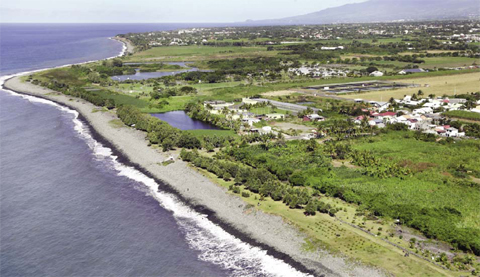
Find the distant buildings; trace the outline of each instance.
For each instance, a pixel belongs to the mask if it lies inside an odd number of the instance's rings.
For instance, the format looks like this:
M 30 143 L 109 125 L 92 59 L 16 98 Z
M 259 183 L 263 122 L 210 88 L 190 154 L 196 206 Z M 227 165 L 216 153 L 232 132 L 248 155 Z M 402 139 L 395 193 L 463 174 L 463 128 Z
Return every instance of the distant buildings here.
M 379 71 L 375 71 L 371 73 L 370 72 L 369 76 L 378 77 L 384 76 L 384 73 Z
M 428 72 L 428 70 L 420 69 L 422 68 L 418 68 L 414 69 L 405 69 L 399 72 L 398 73 L 398 74 L 403 75 L 409 74 L 416 73 Z
M 344 48 L 344 46 L 338 46 L 334 47 L 321 47 L 321 50 L 343 50 Z

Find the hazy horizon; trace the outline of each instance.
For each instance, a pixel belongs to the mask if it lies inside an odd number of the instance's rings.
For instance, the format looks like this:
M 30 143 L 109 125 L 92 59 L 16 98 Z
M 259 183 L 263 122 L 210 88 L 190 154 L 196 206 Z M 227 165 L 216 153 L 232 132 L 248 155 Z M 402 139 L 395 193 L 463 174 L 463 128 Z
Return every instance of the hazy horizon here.
M 134 3 L 126 0 L 107 0 L 100 2 L 94 0 L 72 1 L 51 0 L 47 1 L 23 0 L 12 2 L 2 2 L 0 12 L 0 23 L 227 23 L 242 22 L 248 20 L 255 20 L 270 19 L 301 15 L 346 4 L 364 2 L 365 0 L 265 0 L 260 1 L 246 0 L 233 0 L 229 1 L 209 0 L 197 1 L 187 0 L 167 1 L 141 0 Z

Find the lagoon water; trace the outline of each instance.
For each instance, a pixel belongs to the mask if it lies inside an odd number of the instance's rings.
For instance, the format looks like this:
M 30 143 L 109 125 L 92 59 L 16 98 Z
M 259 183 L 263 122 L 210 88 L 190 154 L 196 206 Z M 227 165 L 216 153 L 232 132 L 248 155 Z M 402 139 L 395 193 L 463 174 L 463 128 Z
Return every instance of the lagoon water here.
M 171 112 L 152 114 L 151 115 L 160 119 L 181 130 L 186 130 L 207 129 L 220 129 L 213 125 L 194 119 L 190 118 L 184 111 L 171 111 Z
M 190 67 L 188 66 L 188 62 L 166 62 L 167 64 L 174 65 L 178 65 L 185 68 L 178 70 L 170 71 L 148 72 L 141 72 L 137 70 L 136 74 L 132 75 L 126 75 L 112 76 L 111 78 L 116 81 L 137 80 L 144 80 L 148 79 L 164 77 L 165 76 L 174 75 L 182 73 L 196 71 L 207 72 L 211 72 L 211 70 L 199 70 L 198 68 L 194 67 Z M 132 64 L 139 64 L 137 63 L 129 63 Z
M 46 101 L 30 97 L 24 97 L 2 90 L 0 96 L 0 276 L 7 276 L 249 276 L 301 275 L 299 272 L 256 247 L 252 247 L 227 233 L 203 216 L 191 210 L 172 195 L 157 189 L 155 182 L 132 168 L 119 163 L 110 150 L 93 139 L 87 127 L 79 121 L 75 112 Z M 2 76 L 30 70 L 110 57 L 119 53 L 123 46 L 107 38 L 118 33 L 171 29 L 187 27 L 183 24 L 169 25 L 74 24 L 62 25 L 1 24 L 0 56 Z

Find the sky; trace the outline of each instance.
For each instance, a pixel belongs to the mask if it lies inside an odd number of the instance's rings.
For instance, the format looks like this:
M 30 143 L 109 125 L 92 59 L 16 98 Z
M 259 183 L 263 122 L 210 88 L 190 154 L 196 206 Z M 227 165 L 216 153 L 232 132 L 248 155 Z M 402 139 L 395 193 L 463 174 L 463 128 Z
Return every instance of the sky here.
M 204 23 L 211 22 L 216 23 L 241 22 L 247 20 L 273 19 L 305 14 L 331 7 L 339 6 L 344 4 L 362 2 L 366 0 L 0 0 L 0 22 L 47 23 L 174 23 L 184 22 L 189 23 L 193 22 Z

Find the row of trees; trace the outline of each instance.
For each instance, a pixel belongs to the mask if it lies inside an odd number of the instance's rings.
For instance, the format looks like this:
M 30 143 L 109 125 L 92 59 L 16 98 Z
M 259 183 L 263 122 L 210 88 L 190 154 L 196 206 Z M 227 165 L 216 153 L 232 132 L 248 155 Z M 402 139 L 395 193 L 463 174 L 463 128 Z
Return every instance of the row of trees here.
M 323 213 L 327 213 L 334 216 L 338 209 L 319 200 L 318 195 L 314 196 L 307 188 L 294 187 L 287 183 L 280 182 L 275 175 L 263 168 L 256 168 L 242 165 L 236 162 L 229 161 L 205 157 L 201 155 L 196 151 L 188 151 L 182 150 L 180 155 L 183 160 L 191 163 L 197 167 L 207 170 L 213 173 L 219 177 L 227 181 L 233 180 L 236 186 L 242 185 L 251 192 L 260 194 L 262 199 L 264 197 L 269 197 L 276 201 L 282 201 L 288 206 L 293 209 L 304 209 L 306 214 L 313 215 L 318 211 Z M 239 192 L 239 189 L 231 187 L 233 191 Z

